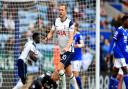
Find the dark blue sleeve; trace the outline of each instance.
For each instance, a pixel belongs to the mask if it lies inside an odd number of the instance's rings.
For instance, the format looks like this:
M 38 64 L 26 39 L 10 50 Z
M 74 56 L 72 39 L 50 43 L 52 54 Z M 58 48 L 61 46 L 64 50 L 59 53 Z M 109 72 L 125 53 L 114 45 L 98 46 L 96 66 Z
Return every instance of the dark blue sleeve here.
M 71 20 L 69 24 L 69 28 L 73 25 L 73 21 Z
M 83 38 L 81 34 L 79 36 L 80 41 L 81 40 L 83 40 Z
M 82 40 L 82 38 L 80 34 L 77 35 L 78 41 L 79 45 L 80 44 L 80 40 Z
M 109 51 L 109 53 L 110 55 L 113 49 L 114 44 L 116 41 L 117 40 L 113 38 L 111 41 Z
M 119 35 L 123 32 L 119 29 L 118 28 L 114 34 L 113 38 L 116 40 L 119 40 L 117 39 L 121 36 Z
M 109 51 L 109 53 L 110 55 L 113 49 L 114 44 L 118 39 L 119 38 L 122 31 L 119 29 L 117 29 L 111 41 Z

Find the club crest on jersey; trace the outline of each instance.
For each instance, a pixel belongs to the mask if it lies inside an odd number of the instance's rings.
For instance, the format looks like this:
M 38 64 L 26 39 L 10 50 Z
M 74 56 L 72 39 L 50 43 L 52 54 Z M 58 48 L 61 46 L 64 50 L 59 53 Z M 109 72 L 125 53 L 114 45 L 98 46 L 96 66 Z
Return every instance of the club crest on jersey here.
M 57 34 L 61 36 L 66 36 L 66 31 L 59 30 L 58 32 L 57 30 Z

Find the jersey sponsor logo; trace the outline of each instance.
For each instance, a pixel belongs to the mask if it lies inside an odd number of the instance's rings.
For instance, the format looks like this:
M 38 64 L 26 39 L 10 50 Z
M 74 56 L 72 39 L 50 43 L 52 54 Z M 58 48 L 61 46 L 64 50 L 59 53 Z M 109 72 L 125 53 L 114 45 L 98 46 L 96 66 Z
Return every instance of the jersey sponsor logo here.
M 59 30 L 58 32 L 57 30 L 57 34 L 61 36 L 66 36 L 66 31 Z

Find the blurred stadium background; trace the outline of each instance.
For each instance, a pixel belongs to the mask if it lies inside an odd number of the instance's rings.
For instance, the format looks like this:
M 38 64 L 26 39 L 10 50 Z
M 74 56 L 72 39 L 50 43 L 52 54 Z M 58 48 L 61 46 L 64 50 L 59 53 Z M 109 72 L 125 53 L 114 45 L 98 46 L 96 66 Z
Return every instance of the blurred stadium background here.
M 96 26 L 95 22 L 96 18 L 96 0 L 0 0 L 0 89 L 11 89 L 15 85 L 18 78 L 17 71 L 16 61 L 18 58 L 23 47 L 25 42 L 30 39 L 31 39 L 32 32 L 36 31 L 40 32 L 45 33 L 47 34 L 50 30 L 52 24 L 55 18 L 58 16 L 57 12 L 57 5 L 60 3 L 66 3 L 68 6 L 67 13 L 68 11 L 68 17 L 79 23 L 79 28 L 84 40 L 86 47 L 87 48 L 83 48 L 83 55 L 86 55 L 87 52 L 90 53 L 93 58 L 89 67 L 88 70 L 85 71 L 81 68 L 80 76 L 82 77 L 83 89 L 95 89 L 95 43 L 96 39 L 95 38 Z M 55 35 L 54 39 L 47 44 L 42 43 L 37 46 L 42 54 L 42 56 L 38 62 L 31 65 L 28 65 L 28 71 L 29 75 L 36 75 L 30 79 L 32 80 L 36 76 L 41 74 L 42 72 L 49 71 L 53 71 L 54 69 L 54 64 L 56 63 L 55 59 L 59 60 L 58 51 L 58 47 L 55 45 L 56 41 L 56 37 Z
M 115 32 L 116 28 L 120 26 L 121 24 L 121 18 L 124 14 L 128 14 L 128 0 L 101 0 L 100 3 L 100 11 L 101 9 L 100 14 L 100 35 L 101 33 L 100 38 L 100 75 L 101 73 L 100 78 L 100 89 L 102 89 L 103 86 L 105 88 L 103 89 L 108 89 L 109 77 L 110 73 L 111 74 L 110 70 L 111 71 L 113 64 L 113 56 L 111 56 L 111 60 L 107 61 L 106 62 L 107 58 L 106 57 L 109 49 L 110 43 L 112 37 L 114 32 Z M 122 89 L 125 89 L 125 87 L 123 83 Z M 117 88 L 120 89 L 122 88 Z

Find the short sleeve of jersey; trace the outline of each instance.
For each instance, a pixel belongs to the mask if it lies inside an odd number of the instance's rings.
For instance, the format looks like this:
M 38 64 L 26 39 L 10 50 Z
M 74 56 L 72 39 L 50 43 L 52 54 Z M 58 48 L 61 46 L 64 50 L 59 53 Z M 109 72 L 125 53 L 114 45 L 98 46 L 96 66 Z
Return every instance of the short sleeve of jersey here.
M 79 36 L 80 41 L 81 40 L 83 40 L 83 38 L 81 34 Z
M 83 38 L 81 34 L 80 33 L 76 35 L 76 38 L 79 39 L 74 41 L 78 42 L 76 41 L 81 42 L 79 41 L 84 39 Z
M 121 31 L 118 29 L 115 33 L 113 37 L 116 41 L 117 40 L 119 36 Z
M 74 31 L 74 25 L 72 19 L 69 24 L 69 31 Z

